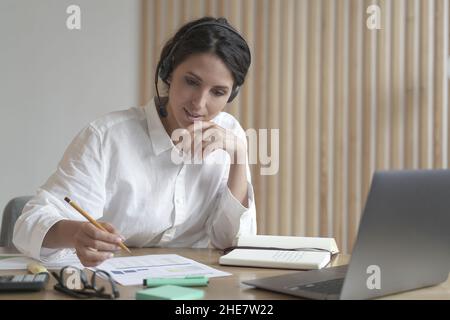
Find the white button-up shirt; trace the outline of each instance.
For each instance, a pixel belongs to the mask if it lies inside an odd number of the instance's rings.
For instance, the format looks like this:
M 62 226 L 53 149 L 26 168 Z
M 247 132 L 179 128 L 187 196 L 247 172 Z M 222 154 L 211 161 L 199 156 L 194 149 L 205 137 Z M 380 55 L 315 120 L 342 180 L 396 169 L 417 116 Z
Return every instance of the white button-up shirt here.
M 74 249 L 50 249 L 42 247 L 43 239 L 50 228 L 57 222 L 63 219 L 87 221 L 63 200 L 68 196 L 95 218 L 113 224 L 126 239 L 125 244 L 132 247 L 165 246 L 170 247 L 208 247 L 211 243 L 214 247 L 223 248 L 231 245 L 240 234 L 256 234 L 256 214 L 249 168 L 247 164 L 248 194 L 248 209 L 234 198 L 227 185 L 230 163 L 229 155 L 223 150 L 214 151 L 209 157 L 215 157 L 214 161 L 201 164 L 186 164 L 172 161 L 171 153 L 174 145 L 161 123 L 153 99 L 145 106 L 111 113 L 91 123 L 77 135 L 67 149 L 55 172 L 26 205 L 14 228 L 13 243 L 22 253 L 41 260 L 53 260 Z M 245 132 L 234 117 L 223 112 L 212 120 L 218 125 L 232 131 L 246 142 Z

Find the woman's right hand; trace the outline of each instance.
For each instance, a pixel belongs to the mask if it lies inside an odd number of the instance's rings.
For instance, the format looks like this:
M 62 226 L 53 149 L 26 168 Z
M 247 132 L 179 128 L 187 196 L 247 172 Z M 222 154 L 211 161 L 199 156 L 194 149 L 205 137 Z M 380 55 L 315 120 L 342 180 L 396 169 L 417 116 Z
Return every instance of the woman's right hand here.
M 86 267 L 94 267 L 100 264 L 104 261 L 114 256 L 114 252 L 120 250 L 119 243 L 124 240 L 113 226 L 109 223 L 99 222 L 108 232 L 99 229 L 90 222 L 82 222 L 74 236 L 74 248 L 76 249 L 76 253 L 82 264 Z

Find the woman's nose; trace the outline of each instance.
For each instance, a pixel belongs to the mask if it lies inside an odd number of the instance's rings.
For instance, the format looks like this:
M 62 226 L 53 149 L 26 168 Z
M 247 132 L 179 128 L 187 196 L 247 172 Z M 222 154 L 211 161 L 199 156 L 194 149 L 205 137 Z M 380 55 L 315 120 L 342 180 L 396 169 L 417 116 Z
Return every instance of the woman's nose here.
M 207 101 L 207 92 L 202 91 L 200 92 L 199 92 L 193 97 L 192 102 L 193 106 L 195 109 L 194 111 L 203 109 L 206 107 Z

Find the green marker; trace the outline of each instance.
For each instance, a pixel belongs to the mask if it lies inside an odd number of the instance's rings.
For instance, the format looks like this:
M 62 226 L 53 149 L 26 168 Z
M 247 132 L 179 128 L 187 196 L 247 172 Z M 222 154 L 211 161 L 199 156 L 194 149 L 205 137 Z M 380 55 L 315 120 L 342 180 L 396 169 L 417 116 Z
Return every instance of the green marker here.
M 207 286 L 209 281 L 208 277 L 202 276 L 188 276 L 181 278 L 148 278 L 143 280 L 143 285 L 146 287 L 154 287 L 166 285 L 187 286 Z

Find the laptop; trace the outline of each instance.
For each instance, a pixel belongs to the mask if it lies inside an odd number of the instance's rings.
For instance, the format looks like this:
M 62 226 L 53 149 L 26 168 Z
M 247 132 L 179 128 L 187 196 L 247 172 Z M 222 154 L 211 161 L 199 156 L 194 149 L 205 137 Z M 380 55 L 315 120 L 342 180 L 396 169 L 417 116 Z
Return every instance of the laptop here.
M 438 284 L 447 280 L 450 266 L 450 170 L 404 170 L 400 171 L 383 171 L 375 172 L 360 223 L 357 237 L 349 265 L 293 273 L 279 276 L 243 281 L 243 283 L 254 287 L 311 299 L 369 299 Z

